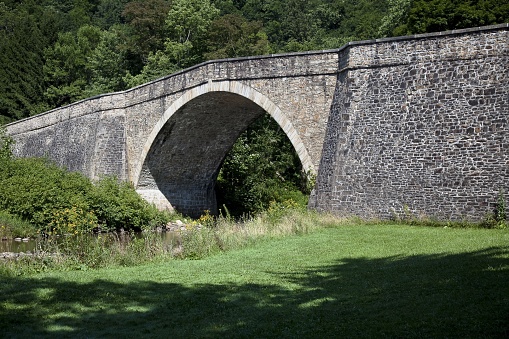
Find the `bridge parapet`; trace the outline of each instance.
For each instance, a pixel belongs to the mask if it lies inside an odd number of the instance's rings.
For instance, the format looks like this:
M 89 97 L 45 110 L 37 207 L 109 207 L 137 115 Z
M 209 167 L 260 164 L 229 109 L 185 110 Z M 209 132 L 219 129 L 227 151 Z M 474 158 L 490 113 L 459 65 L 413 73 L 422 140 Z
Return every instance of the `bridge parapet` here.
M 335 75 L 338 71 L 338 49 L 337 50 L 323 51 L 262 56 L 209 61 L 126 91 L 125 95 L 128 105 L 135 105 L 146 101 L 176 93 L 183 92 L 211 81 L 249 81 L 265 79 L 317 76 L 322 75 Z

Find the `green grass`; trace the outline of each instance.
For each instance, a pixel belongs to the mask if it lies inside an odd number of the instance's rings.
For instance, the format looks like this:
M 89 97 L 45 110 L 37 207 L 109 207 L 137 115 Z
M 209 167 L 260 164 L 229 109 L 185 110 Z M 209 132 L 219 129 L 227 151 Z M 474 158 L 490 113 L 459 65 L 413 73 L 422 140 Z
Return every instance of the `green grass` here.
M 199 260 L 175 260 L 136 267 L 36 274 L 25 277 L 2 277 L 0 281 L 0 337 L 16 338 L 39 337 L 71 337 L 76 338 L 113 337 L 117 338 L 148 337 L 195 338 L 199 337 L 238 338 L 320 338 L 343 337 L 503 337 L 509 335 L 509 230 L 432 228 L 392 225 L 344 225 L 336 227 L 315 230 L 309 234 L 262 241 L 246 248 L 218 254 Z

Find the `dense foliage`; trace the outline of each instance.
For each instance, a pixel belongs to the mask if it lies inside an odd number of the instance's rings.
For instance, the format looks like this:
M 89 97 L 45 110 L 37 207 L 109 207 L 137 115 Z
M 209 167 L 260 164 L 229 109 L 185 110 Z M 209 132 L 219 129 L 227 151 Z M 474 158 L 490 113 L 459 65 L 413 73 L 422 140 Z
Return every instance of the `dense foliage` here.
M 15 223 L 20 219 L 30 223 L 34 229 L 25 231 L 29 235 L 41 232 L 64 234 L 80 234 L 87 233 L 97 230 L 132 230 L 136 231 L 152 228 L 168 221 L 167 215 L 159 211 L 140 197 L 130 184 L 118 181 L 114 178 L 108 177 L 101 180 L 94 185 L 90 180 L 81 174 L 64 170 L 52 164 L 45 159 L 16 159 L 11 156 L 9 148 L 10 139 L 0 132 L 0 214 L 3 219 Z
M 0 0 L 0 125 L 98 94 L 126 89 L 210 59 L 306 50 L 338 48 L 348 41 L 462 28 L 509 22 L 509 0 L 227 0 L 30 0 L 24 1 Z M 220 190 L 234 207 L 242 199 L 251 212 L 263 205 L 295 182 L 295 167 L 294 156 L 283 156 L 271 162 L 275 167 L 268 171 L 273 177 L 261 177 L 249 164 L 252 158 L 247 142 L 262 142 L 253 146 L 259 159 L 273 158 L 270 149 L 262 156 L 259 150 L 264 144 L 265 137 L 247 137 L 265 131 L 271 139 L 273 131 L 267 124 L 258 124 L 259 132 L 247 132 L 233 148 L 235 154 L 228 157 L 220 181 Z M 243 192 L 236 193 L 223 185 L 227 182 L 238 181 Z M 266 191 L 263 186 L 275 189 L 256 202 L 251 199 Z M 283 149 L 293 151 L 287 139 L 282 138 L 286 144 Z M 241 163 L 244 170 L 227 166 L 236 166 Z
M 275 203 L 285 205 L 293 204 L 306 205 L 307 199 L 306 194 L 310 194 L 307 184 L 307 180 L 300 161 L 286 135 L 272 118 L 267 114 L 254 122 L 239 138 L 226 158 L 217 180 L 217 191 L 219 207 L 225 209 L 234 216 L 238 216 L 248 213 L 265 210 Z
M 356 1 L 334 0 L 103 0 L 31 0 L 27 1 L 1 0 L 0 8 L 0 122 L 6 122 L 25 117 L 96 94 L 125 89 L 185 67 L 210 59 L 314 49 L 336 48 L 348 41 L 375 38 L 400 34 L 412 34 L 509 22 L 509 0 L 362 0 Z

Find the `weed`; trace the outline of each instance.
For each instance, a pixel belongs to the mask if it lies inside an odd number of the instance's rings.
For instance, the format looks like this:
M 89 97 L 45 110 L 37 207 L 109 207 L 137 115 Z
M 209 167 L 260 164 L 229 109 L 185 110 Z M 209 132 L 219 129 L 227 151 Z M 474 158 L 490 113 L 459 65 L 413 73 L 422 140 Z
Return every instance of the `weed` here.
M 16 216 L 10 214 L 4 211 L 0 211 L 0 237 L 6 238 L 25 237 L 34 237 L 38 235 L 38 231 L 33 225 L 26 221 Z
M 496 222 L 500 225 L 505 224 L 507 218 L 506 209 L 506 204 L 504 196 L 504 193 L 502 189 L 500 189 L 499 192 L 496 206 L 494 212 L 494 218 Z

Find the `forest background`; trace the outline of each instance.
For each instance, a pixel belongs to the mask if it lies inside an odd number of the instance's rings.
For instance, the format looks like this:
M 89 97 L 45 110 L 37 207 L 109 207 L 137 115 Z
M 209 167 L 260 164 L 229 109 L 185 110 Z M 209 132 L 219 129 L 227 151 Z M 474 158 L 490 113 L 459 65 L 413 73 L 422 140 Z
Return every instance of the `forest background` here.
M 2 0 L 0 6 L 0 125 L 21 119 L 95 95 L 127 89 L 208 60 L 225 58 L 338 48 L 350 41 L 354 41 L 481 26 L 509 22 L 509 0 L 184 0 L 29 0 L 25 1 Z M 237 215 L 267 208 L 271 202 L 290 200 L 295 201 L 304 200 L 310 189 L 309 180 L 285 135 L 269 117 L 264 117 L 243 133 L 224 162 L 217 184 L 220 205 L 225 204 Z

